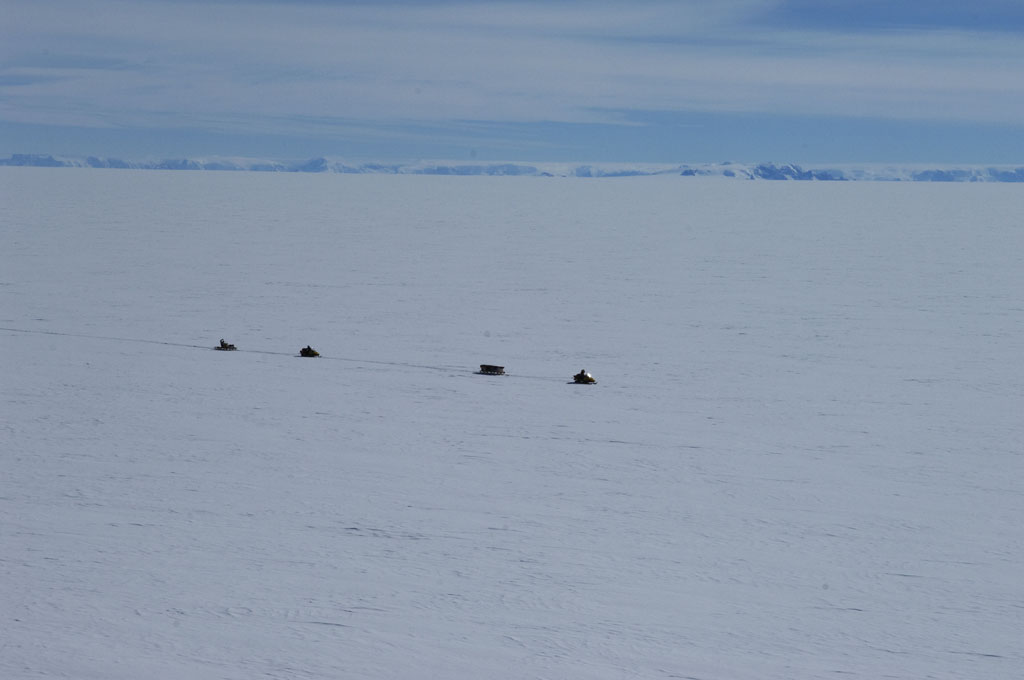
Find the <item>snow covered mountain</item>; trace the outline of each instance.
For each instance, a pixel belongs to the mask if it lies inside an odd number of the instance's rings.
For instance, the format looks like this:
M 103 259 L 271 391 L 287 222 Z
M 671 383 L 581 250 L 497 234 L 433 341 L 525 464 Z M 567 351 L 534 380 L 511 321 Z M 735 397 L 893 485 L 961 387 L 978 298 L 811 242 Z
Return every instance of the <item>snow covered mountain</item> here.
M 75 167 L 170 170 L 205 170 L 314 173 L 449 175 L 462 176 L 619 177 L 669 175 L 759 180 L 980 182 L 1024 182 L 1024 166 L 996 166 L 846 165 L 806 168 L 799 165 L 770 163 L 752 164 L 737 163 L 657 164 L 602 163 L 596 164 L 438 161 L 384 162 L 356 162 L 322 157 L 296 161 L 288 161 L 230 157 L 189 158 L 136 161 L 96 156 L 80 157 L 33 154 L 13 154 L 7 158 L 0 158 L 0 166 L 51 167 Z

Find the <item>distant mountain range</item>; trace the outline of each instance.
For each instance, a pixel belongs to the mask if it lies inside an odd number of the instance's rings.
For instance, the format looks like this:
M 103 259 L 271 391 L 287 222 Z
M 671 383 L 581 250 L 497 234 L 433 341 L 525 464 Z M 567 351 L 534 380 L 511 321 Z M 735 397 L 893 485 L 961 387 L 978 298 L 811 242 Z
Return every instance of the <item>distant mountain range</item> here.
M 488 176 L 585 177 L 624 177 L 677 175 L 687 177 L 717 177 L 754 180 L 841 181 L 1007 182 L 1024 182 L 1024 166 L 942 166 L 850 165 L 806 169 L 798 165 L 769 163 L 755 164 L 732 163 L 680 164 L 676 165 L 603 163 L 599 164 L 464 162 L 448 161 L 419 161 L 404 163 L 357 163 L 320 157 L 296 162 L 245 158 L 166 159 L 157 161 L 132 161 L 115 158 L 57 156 L 37 154 L 14 154 L 7 158 L 0 158 L 0 166 L 37 167 L 75 167 L 162 170 L 196 170 L 274 172 Z

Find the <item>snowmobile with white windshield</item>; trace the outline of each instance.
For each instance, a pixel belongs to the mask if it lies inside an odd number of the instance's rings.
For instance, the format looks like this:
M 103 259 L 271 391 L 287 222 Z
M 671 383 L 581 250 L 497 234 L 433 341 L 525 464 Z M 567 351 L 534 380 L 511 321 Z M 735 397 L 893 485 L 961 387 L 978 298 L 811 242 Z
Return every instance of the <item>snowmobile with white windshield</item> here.
M 583 369 L 581 371 L 573 376 L 573 384 L 596 384 L 596 379 L 590 374 Z

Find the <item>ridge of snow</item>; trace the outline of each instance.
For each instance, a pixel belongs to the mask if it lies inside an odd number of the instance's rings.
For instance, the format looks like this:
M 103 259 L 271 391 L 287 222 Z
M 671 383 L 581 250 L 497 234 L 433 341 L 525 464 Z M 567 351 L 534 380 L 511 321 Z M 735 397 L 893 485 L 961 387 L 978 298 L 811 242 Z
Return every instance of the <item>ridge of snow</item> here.
M 684 164 L 610 163 L 501 162 L 436 160 L 421 160 L 406 162 L 358 162 L 325 157 L 300 160 L 281 160 L 218 156 L 138 161 L 107 157 L 82 157 L 41 154 L 13 154 L 7 158 L 0 158 L 0 166 L 27 167 L 58 167 L 128 169 L 361 174 L 566 177 L 599 178 L 677 175 L 687 177 L 710 177 L 753 180 L 836 181 L 1011 182 L 1024 182 L 1024 166 L 1002 165 L 948 165 L 842 164 L 831 166 L 804 167 L 793 163 L 737 163 L 731 162 Z

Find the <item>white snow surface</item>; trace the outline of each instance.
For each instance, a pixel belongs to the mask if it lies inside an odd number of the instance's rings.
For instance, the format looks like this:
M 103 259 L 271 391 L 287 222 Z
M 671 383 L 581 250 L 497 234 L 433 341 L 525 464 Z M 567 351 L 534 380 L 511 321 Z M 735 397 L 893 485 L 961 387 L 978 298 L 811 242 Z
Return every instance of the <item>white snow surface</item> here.
M 0 677 L 108 680 L 674 678 L 733 680 L 1024 678 L 1024 468 L 1024 222 L 1024 187 L 1003 184 L 745 183 L 692 178 L 594 179 L 208 173 L 0 168 L 0 405 Z M 598 378 L 593 387 L 567 384 L 581 367 Z M 508 376 L 474 375 L 481 363 L 504 365 Z M 236 353 L 212 351 L 220 337 L 239 345 Z M 319 360 L 295 357 L 307 343 L 321 352 Z

